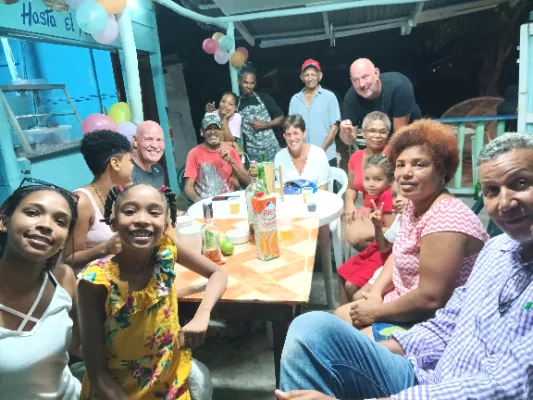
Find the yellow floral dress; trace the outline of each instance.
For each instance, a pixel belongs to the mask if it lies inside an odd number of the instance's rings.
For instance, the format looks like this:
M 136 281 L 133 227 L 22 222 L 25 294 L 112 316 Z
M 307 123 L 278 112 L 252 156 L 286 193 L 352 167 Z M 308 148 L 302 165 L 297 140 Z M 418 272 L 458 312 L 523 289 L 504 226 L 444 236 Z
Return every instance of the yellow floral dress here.
M 191 400 L 186 383 L 193 359 L 189 350 L 179 348 L 178 334 L 181 328 L 178 319 L 178 303 L 174 283 L 175 274 L 174 269 L 177 251 L 174 242 L 165 235 L 156 250 L 156 262 L 153 276 L 145 288 L 135 292 L 129 292 L 128 283 L 120 280 L 119 266 L 109 257 L 92 262 L 81 272 L 81 279 L 106 287 L 108 292 L 105 310 L 107 316 L 105 327 L 107 368 L 116 382 L 121 385 L 130 400 L 149 400 L 153 399 L 176 400 Z M 81 400 L 91 400 L 91 389 L 86 373 L 82 386 Z

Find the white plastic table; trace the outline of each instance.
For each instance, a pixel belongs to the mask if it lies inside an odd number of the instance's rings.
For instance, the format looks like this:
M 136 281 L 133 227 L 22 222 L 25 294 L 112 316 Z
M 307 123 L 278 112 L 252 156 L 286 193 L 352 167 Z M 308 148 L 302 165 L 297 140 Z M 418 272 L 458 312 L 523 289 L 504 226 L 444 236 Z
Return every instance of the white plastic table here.
M 322 190 L 318 190 L 314 195 L 317 205 L 316 212 L 312 213 L 308 212 L 307 207 L 303 202 L 301 195 L 285 195 L 282 202 L 278 195 L 277 202 L 278 213 L 282 213 L 289 212 L 294 218 L 319 217 L 319 226 L 324 226 L 334 221 L 341 216 L 343 209 L 343 202 L 342 198 L 330 192 Z M 247 209 L 244 191 L 240 191 L 232 193 L 228 193 L 224 196 L 240 197 L 240 213 L 236 215 L 230 215 L 229 202 L 226 200 L 212 202 L 213 206 L 214 219 L 237 218 L 247 219 Z M 212 201 L 212 198 L 207 198 L 191 206 L 188 210 L 188 215 L 195 219 L 203 219 L 203 204 Z

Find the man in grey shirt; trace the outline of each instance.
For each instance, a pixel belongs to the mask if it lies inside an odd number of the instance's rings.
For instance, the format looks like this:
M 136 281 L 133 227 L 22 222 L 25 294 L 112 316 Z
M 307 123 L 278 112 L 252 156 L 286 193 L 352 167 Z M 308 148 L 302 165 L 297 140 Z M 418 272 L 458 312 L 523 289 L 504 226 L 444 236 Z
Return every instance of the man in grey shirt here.
M 132 174 L 132 180 L 137 183 L 150 185 L 158 189 L 165 184 L 165 175 L 162 166 L 158 163 L 164 153 L 165 146 L 164 135 L 163 131 L 159 124 L 153 121 L 145 121 L 139 125 L 133 138 L 133 147 L 132 156 L 134 167 Z

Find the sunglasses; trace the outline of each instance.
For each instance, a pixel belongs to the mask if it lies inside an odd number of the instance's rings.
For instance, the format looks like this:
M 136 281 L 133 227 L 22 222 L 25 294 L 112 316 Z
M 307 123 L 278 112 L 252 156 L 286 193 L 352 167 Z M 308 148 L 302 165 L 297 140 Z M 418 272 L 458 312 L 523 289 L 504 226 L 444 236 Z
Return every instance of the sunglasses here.
M 45 181 L 29 177 L 25 177 L 20 184 L 18 189 L 29 186 L 37 185 L 46 187 L 54 189 L 60 192 L 73 199 L 73 200 L 77 206 L 80 197 L 76 194 L 67 190 L 62 187 L 56 185 Z
M 516 300 L 517 300 L 530 284 L 533 278 L 533 261 L 528 263 L 521 263 L 518 270 L 509 278 L 500 292 L 499 296 L 498 307 L 501 316 L 507 314 Z

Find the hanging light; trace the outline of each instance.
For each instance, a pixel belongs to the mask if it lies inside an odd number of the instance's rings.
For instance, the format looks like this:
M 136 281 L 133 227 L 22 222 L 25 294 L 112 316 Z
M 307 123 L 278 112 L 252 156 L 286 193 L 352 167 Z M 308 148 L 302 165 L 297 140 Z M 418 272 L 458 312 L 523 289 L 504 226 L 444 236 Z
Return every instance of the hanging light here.
M 18 0 L 0 0 L 0 3 L 10 5 L 14 4 L 20 1 Z

